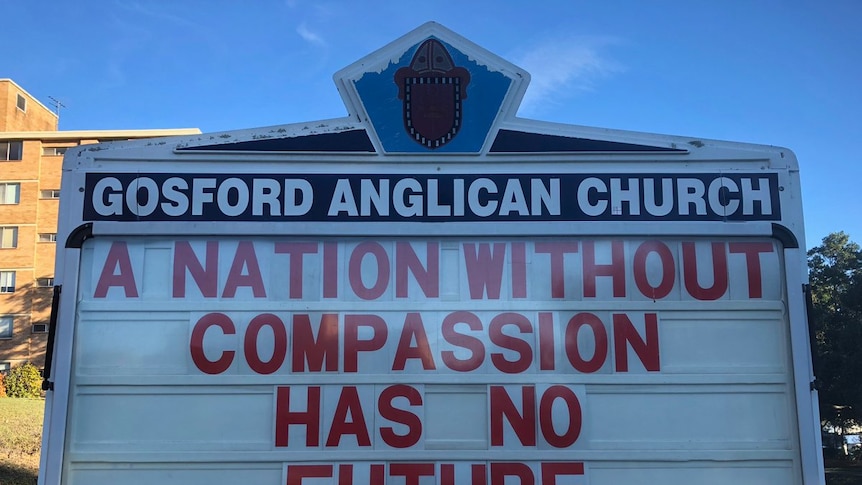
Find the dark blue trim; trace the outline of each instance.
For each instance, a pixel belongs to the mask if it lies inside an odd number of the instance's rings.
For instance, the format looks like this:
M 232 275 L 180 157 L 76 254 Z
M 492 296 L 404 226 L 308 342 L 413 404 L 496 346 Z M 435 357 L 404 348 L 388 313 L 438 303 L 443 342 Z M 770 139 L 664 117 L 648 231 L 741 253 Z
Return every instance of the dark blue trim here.
M 500 130 L 495 139 L 490 151 L 492 153 L 536 153 L 559 152 L 656 152 L 687 153 L 687 150 L 681 149 L 598 140 L 507 130 Z
M 796 249 L 800 247 L 798 240 L 792 231 L 787 227 L 773 222 L 772 227 L 772 237 L 782 243 L 785 249 Z
M 91 221 L 80 225 L 71 232 L 67 238 L 65 246 L 67 248 L 75 248 L 80 249 L 85 241 L 94 236 L 92 231 L 93 225 Z
M 246 151 L 271 152 L 376 152 L 365 130 L 359 129 L 335 133 L 326 133 L 294 137 L 261 139 L 230 143 L 183 147 L 177 151 Z
M 42 391 L 54 390 L 54 383 L 50 381 L 53 364 L 54 343 L 56 336 L 60 298 L 62 288 L 61 284 L 53 287 L 53 294 L 49 324 L 48 335 L 44 367 L 42 373 L 43 378 Z

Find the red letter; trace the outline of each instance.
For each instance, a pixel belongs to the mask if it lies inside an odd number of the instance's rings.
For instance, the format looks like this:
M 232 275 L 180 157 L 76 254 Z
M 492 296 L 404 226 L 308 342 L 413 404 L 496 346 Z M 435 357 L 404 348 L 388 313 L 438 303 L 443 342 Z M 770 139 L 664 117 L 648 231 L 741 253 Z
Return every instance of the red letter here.
M 596 315 L 589 313 L 579 313 L 571 318 L 567 326 L 565 333 L 565 346 L 567 357 L 574 368 L 580 372 L 589 373 L 595 372 L 600 369 L 606 360 L 608 349 L 608 344 L 607 333 L 601 321 Z M 591 359 L 587 362 L 581 357 L 578 345 L 578 337 L 580 329 L 587 325 L 593 332 L 595 343 L 595 350 Z
M 369 315 L 349 314 L 344 317 L 345 321 L 344 328 L 344 372 L 358 372 L 358 352 L 363 351 L 377 351 L 383 347 L 388 337 L 388 329 L 384 320 L 380 317 L 376 315 Z M 373 331 L 373 335 L 371 339 L 361 341 L 358 337 L 360 326 L 370 327 Z
M 503 373 L 518 373 L 526 371 L 532 362 L 533 356 L 532 347 L 527 341 L 504 334 L 502 328 L 506 325 L 515 325 L 521 333 L 533 333 L 531 322 L 524 316 L 518 313 L 506 312 L 493 318 L 489 326 L 489 337 L 491 342 L 502 348 L 514 351 L 520 355 L 516 361 L 508 361 L 503 353 L 491 353 L 491 360 L 495 367 Z
M 505 260 L 505 243 L 493 243 L 493 251 L 488 243 L 478 244 L 478 253 L 474 243 L 464 243 L 464 254 L 471 299 L 483 299 L 486 291 L 489 299 L 499 299 L 501 290 L 503 269 Z
M 349 280 L 351 287 L 356 295 L 363 300 L 373 300 L 382 296 L 389 284 L 390 274 L 390 265 L 388 257 L 385 250 L 380 244 L 370 241 L 366 241 L 357 245 L 350 257 L 348 270 L 349 274 Z M 366 254 L 371 254 L 375 257 L 377 272 L 376 281 L 371 288 L 365 287 L 362 277 L 362 262 Z
M 404 325 L 395 355 L 393 361 L 392 370 L 404 370 L 407 359 L 418 359 L 422 362 L 423 370 L 435 370 L 436 367 L 421 317 L 420 313 L 408 313 L 405 319 Z M 416 346 L 410 346 L 415 337 Z
M 580 404 L 574 392 L 567 387 L 560 385 L 555 385 L 548 388 L 543 394 L 540 401 L 539 420 L 543 436 L 549 445 L 559 448 L 565 448 L 575 443 L 579 436 L 582 424 L 582 413 Z M 569 418 L 569 426 L 562 435 L 558 435 L 554 429 L 552 412 L 554 401 L 558 398 L 563 399 L 568 410 Z
M 523 415 L 519 414 L 516 406 L 503 386 L 491 386 L 489 391 L 490 411 L 491 446 L 504 446 L 503 419 L 507 419 L 519 441 L 524 446 L 536 446 L 536 411 L 535 390 L 534 386 L 522 386 L 522 399 Z
M 338 485 L 353 485 L 353 464 L 339 464 L 338 469 Z
M 320 386 L 312 386 L 307 388 L 307 411 L 290 411 L 290 386 L 278 386 L 276 393 L 275 443 L 275 447 L 287 447 L 289 438 L 289 426 L 297 424 L 306 426 L 306 447 L 314 447 L 319 446 L 320 436 Z
M 385 477 L 385 464 L 371 464 L 370 469 L 370 479 L 368 483 L 373 484 L 380 484 L 384 483 Z
M 296 243 L 276 242 L 274 249 L 275 254 L 285 253 L 289 254 L 289 298 L 294 299 L 301 299 L 303 295 L 303 254 L 316 254 L 318 251 L 317 243 Z
M 526 258 L 526 245 L 522 242 L 513 242 L 511 245 L 511 259 L 512 298 L 527 298 L 527 281 Z
M 491 485 L 505 485 L 507 475 L 518 477 L 520 481 L 520 485 L 535 485 L 535 478 L 531 469 L 526 463 L 510 462 L 493 462 L 490 464 L 491 470 Z
M 673 256 L 667 245 L 659 241 L 648 241 L 641 244 L 636 251 L 634 255 L 633 266 L 634 280 L 641 294 L 654 300 L 662 299 L 670 293 L 673 287 L 675 280 L 675 269 Z M 650 253 L 654 253 L 658 255 L 661 261 L 662 275 L 659 285 L 656 288 L 651 285 L 647 276 L 646 263 L 648 257 Z
M 326 371 L 338 371 L 338 314 L 325 314 L 321 316 L 317 339 L 315 341 L 309 315 L 305 314 L 294 314 L 293 319 L 293 339 L 292 372 L 304 372 L 307 359 L 309 372 L 320 372 L 325 359 L 326 365 Z
M 564 255 L 567 253 L 576 253 L 578 250 L 578 242 L 565 242 L 543 243 L 536 242 L 535 247 L 535 253 L 546 253 L 550 254 L 551 281 L 551 294 L 552 298 L 564 298 L 565 292 L 565 274 Z
M 723 242 L 716 242 L 712 243 L 713 286 L 709 288 L 702 288 L 699 283 L 698 278 L 697 259 L 694 242 L 683 242 L 682 245 L 683 254 L 684 278 L 686 289 L 691 296 L 699 300 L 716 300 L 725 294 L 728 287 L 727 260 Z
M 420 485 L 420 477 L 425 476 L 434 476 L 435 463 L 402 463 L 392 462 L 390 465 L 390 476 L 401 476 L 405 477 L 405 485 Z
M 471 356 L 467 359 L 458 359 L 453 351 L 444 351 L 440 354 L 444 363 L 450 369 L 461 372 L 468 372 L 476 369 L 484 362 L 485 350 L 482 341 L 475 337 L 455 332 L 455 325 L 459 323 L 466 323 L 471 330 L 476 331 L 482 330 L 482 323 L 476 315 L 470 312 L 462 311 L 456 311 L 446 316 L 442 324 L 442 335 L 445 340 L 453 345 L 465 348 L 471 351 Z
M 331 478 L 333 473 L 333 465 L 296 465 L 292 464 L 288 466 L 286 485 L 302 485 L 303 478 Z
M 628 356 L 626 343 L 630 344 L 647 371 L 660 371 L 659 342 L 657 326 L 657 315 L 653 313 L 645 313 L 645 320 L 646 342 L 642 339 L 626 314 L 613 314 L 613 331 L 616 372 L 628 372 Z
M 222 296 L 224 298 L 234 298 L 238 286 L 244 286 L 251 287 L 255 298 L 262 298 L 266 296 L 261 274 L 253 243 L 249 241 L 241 241 L 238 245 L 236 253 L 230 269 Z M 246 276 L 242 274 L 245 267 L 248 273 Z
M 379 431 L 382 438 L 385 443 L 395 448 L 408 448 L 417 444 L 421 437 L 422 431 L 422 421 L 417 415 L 409 411 L 396 408 L 391 404 L 395 398 L 402 397 L 407 398 L 408 403 L 412 406 L 421 406 L 423 402 L 422 397 L 418 390 L 410 386 L 402 384 L 396 384 L 385 388 L 381 393 L 378 399 L 378 407 L 381 418 L 406 426 L 408 430 L 405 435 L 396 434 L 393 427 L 381 427 Z
M 336 298 L 338 295 L 338 247 L 337 243 L 329 242 L 324 243 L 323 260 L 323 298 Z
M 410 243 L 404 242 L 396 242 L 396 298 L 408 298 L 408 271 L 412 273 L 418 284 L 427 298 L 437 298 L 439 294 L 439 248 L 437 243 L 430 242 L 426 244 L 426 252 L 427 268 L 422 266 Z
M 748 276 L 749 288 L 749 298 L 762 298 L 762 288 L 761 269 L 759 253 L 771 253 L 774 249 L 772 244 L 767 242 L 753 243 L 732 242 L 728 244 L 730 253 L 744 253 L 746 257 L 746 264 Z
M 206 356 L 203 349 L 203 339 L 207 330 L 213 326 L 217 326 L 222 329 L 224 334 L 236 334 L 235 326 L 228 316 L 221 313 L 209 313 L 200 318 L 192 330 L 190 341 L 190 353 L 193 361 L 198 369 L 207 374 L 219 374 L 227 370 L 231 364 L 236 351 L 223 351 L 219 359 L 215 361 L 210 361 Z
M 218 241 L 206 241 L 206 268 L 203 267 L 197 258 L 188 241 L 176 241 L 173 265 L 173 297 L 178 298 L 185 297 L 186 269 L 191 274 L 202 295 L 208 298 L 217 297 L 218 275 Z
M 138 297 L 137 289 L 126 242 L 122 241 L 113 242 L 109 251 L 94 294 L 95 298 L 105 298 L 109 288 L 113 286 L 123 287 L 126 298 L 134 297 Z M 119 274 L 114 274 L 115 270 L 119 265 Z
M 244 346 L 244 351 L 247 362 L 252 370 L 260 374 L 270 374 L 278 370 L 285 360 L 287 348 L 287 333 L 283 321 L 276 316 L 269 313 L 258 315 L 252 319 L 245 333 Z M 260 331 L 264 326 L 268 326 L 272 329 L 274 342 L 273 353 L 269 361 L 263 362 L 259 357 L 257 345 Z
M 608 276 L 612 277 L 613 292 L 613 297 L 626 297 L 626 292 L 625 263 L 624 246 L 622 241 L 612 241 L 611 246 L 611 252 L 612 260 L 611 264 L 597 264 L 595 258 L 595 245 L 594 241 L 583 241 L 583 292 L 585 297 L 596 297 L 596 280 L 597 276 Z
M 580 462 L 542 462 L 541 467 L 542 481 L 543 485 L 556 485 L 556 477 L 560 475 L 584 475 L 584 464 Z
M 549 312 L 539 312 L 539 344 L 540 370 L 555 370 L 555 334 L 553 324 L 553 313 Z
M 338 447 L 342 435 L 349 434 L 356 435 L 358 446 L 371 446 L 370 438 L 356 386 L 345 386 L 342 389 L 332 421 L 332 425 L 326 443 L 326 447 Z M 348 422 L 347 418 L 349 412 L 352 421 Z

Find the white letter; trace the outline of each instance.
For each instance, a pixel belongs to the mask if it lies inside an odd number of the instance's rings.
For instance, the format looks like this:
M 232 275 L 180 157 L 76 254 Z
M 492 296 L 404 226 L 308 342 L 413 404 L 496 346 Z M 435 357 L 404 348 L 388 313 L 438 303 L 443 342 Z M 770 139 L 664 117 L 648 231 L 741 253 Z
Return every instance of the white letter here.
M 285 179 L 284 188 L 284 216 L 298 216 L 306 214 L 311 208 L 313 203 L 313 189 L 310 183 L 304 179 Z M 297 191 L 300 192 L 301 203 L 296 205 L 297 195 Z M 353 215 L 355 215 L 355 202 L 353 205 Z M 350 191 L 351 203 L 353 202 L 352 195 Z
M 490 194 L 496 194 L 498 191 L 494 182 L 487 178 L 480 178 L 471 183 L 468 192 L 468 201 L 471 211 L 475 214 L 481 217 L 486 217 L 492 215 L 495 211 L 498 205 L 497 200 L 489 199 L 487 205 L 482 206 L 479 197 L 479 192 L 484 189 Z
M 772 215 L 771 198 L 769 179 L 765 178 L 758 179 L 759 189 L 753 189 L 752 180 L 748 178 L 742 179 L 743 191 L 743 215 L 755 215 L 753 202 L 756 200 L 761 203 L 761 215 Z
M 162 186 L 163 195 L 170 202 L 165 202 L 161 203 L 161 208 L 165 215 L 177 217 L 185 214 L 189 207 L 189 201 L 187 195 L 179 190 L 188 190 L 188 185 L 187 181 L 179 177 L 171 177 L 164 182 Z
M 519 215 L 530 215 L 530 213 L 526 203 L 526 198 L 523 192 L 519 179 L 508 179 L 504 194 L 501 201 L 499 215 L 507 215 L 513 211 L 517 211 Z
M 192 215 L 202 215 L 204 203 L 211 203 L 213 200 L 213 194 L 210 192 L 204 192 L 204 189 L 213 189 L 216 185 L 216 180 L 213 178 L 205 178 L 199 179 L 195 178 L 192 183 Z
M 360 184 L 360 215 L 365 216 L 370 216 L 372 204 L 379 215 L 385 217 L 389 216 L 389 179 L 381 179 L 379 182 L 379 192 L 374 185 L 373 181 L 369 179 L 361 179 Z
M 92 202 L 94 208 L 98 214 L 103 216 L 114 215 L 122 215 L 122 185 L 119 180 L 113 177 L 106 177 L 99 180 L 96 184 L 93 191 Z M 107 195 L 107 204 L 104 203 L 105 199 L 105 194 L 108 189 L 112 189 Z
M 154 180 L 147 177 L 138 177 L 127 187 L 126 194 L 126 201 L 131 213 L 138 216 L 147 216 L 151 214 L 158 205 L 159 197 L 159 192 L 158 187 Z M 140 189 L 144 189 L 146 193 L 145 205 L 141 206 L 138 205 L 138 196 Z
M 582 181 L 578 188 L 577 198 L 579 206 L 584 213 L 589 216 L 599 216 L 607 210 L 608 205 L 608 201 L 604 200 L 597 200 L 595 204 L 590 204 L 590 192 L 595 191 L 601 194 L 607 194 L 607 185 L 601 180 L 593 176 Z
M 724 177 L 719 177 L 711 182 L 708 191 L 708 199 L 711 210 L 719 215 L 726 216 L 734 214 L 739 209 L 739 200 L 728 199 L 726 205 L 721 203 L 720 192 L 722 188 L 726 188 L 728 192 L 738 193 L 739 189 L 736 183 L 731 179 Z
M 423 216 L 422 195 L 415 195 L 422 193 L 422 188 L 419 182 L 412 178 L 406 178 L 398 181 L 395 185 L 393 193 L 393 205 L 397 213 L 404 217 Z M 409 204 L 405 203 L 404 198 L 404 194 L 410 188 L 414 193 L 408 196 Z
M 690 204 L 695 204 L 696 215 L 706 215 L 706 204 L 704 198 L 704 194 L 705 188 L 703 183 L 700 179 L 688 178 L 681 178 L 677 180 L 679 204 L 678 210 L 680 215 L 689 215 Z
M 330 216 L 335 216 L 344 211 L 350 216 L 357 216 L 358 214 L 354 196 L 348 179 L 339 179 L 335 188 L 328 214 Z
M 665 216 L 669 214 L 673 207 L 673 194 L 672 179 L 668 178 L 661 179 L 662 189 L 662 205 L 657 205 L 655 190 L 655 184 L 654 179 L 650 178 L 643 179 L 644 189 L 644 202 L 647 212 L 654 216 Z
M 638 180 L 634 178 L 628 178 L 628 189 L 624 190 L 621 187 L 621 179 L 617 178 L 611 178 L 611 200 L 615 207 L 619 207 L 622 211 L 622 202 L 629 202 L 629 210 L 628 214 L 633 215 L 640 215 L 640 194 Z
M 281 216 L 281 211 L 278 202 L 278 197 L 281 192 L 281 188 L 276 179 L 262 179 L 254 178 L 252 184 L 252 216 L 260 216 L 264 215 L 264 205 L 269 206 L 269 216 Z
M 223 214 L 234 217 L 242 214 L 248 206 L 249 202 L 249 191 L 247 186 L 244 181 L 236 177 L 232 177 L 227 179 L 219 186 L 217 194 L 218 204 L 219 208 Z M 229 194 L 231 189 L 235 189 L 237 196 L 237 200 L 235 205 L 230 205 Z
M 542 180 L 535 178 L 531 180 L 531 203 L 532 215 L 542 215 L 542 204 L 547 210 L 549 215 L 560 215 L 560 179 L 556 178 L 549 179 L 550 187 L 546 188 Z
M 454 204 L 453 213 L 454 216 L 464 216 L 464 179 L 459 178 L 453 180 L 453 206 Z
M 427 215 L 432 216 L 447 216 L 451 215 L 451 207 L 448 205 L 440 205 L 439 200 L 438 179 L 428 179 L 427 194 L 428 206 Z

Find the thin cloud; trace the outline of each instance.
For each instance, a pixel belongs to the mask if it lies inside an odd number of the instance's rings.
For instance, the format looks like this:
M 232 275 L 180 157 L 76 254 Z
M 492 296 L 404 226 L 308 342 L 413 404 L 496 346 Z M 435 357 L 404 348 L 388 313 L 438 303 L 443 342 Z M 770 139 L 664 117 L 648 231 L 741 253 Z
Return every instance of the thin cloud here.
M 557 105 L 581 92 L 594 91 L 597 81 L 624 70 L 622 66 L 604 53 L 604 48 L 610 44 L 614 43 L 613 39 L 603 38 L 575 37 L 544 42 L 515 57 L 515 63 L 531 74 L 531 81 L 519 111 L 519 115 L 534 116 L 540 111 L 542 106 Z
M 322 46 L 326 46 L 325 40 L 318 34 L 309 29 L 305 23 L 303 23 L 298 26 L 296 31 L 301 38 L 310 43 L 315 45 Z
M 190 20 L 171 13 L 164 9 L 153 9 L 149 8 L 137 1 L 123 1 L 118 3 L 118 5 L 136 13 L 162 20 L 181 26 L 188 27 L 199 27 L 198 25 Z

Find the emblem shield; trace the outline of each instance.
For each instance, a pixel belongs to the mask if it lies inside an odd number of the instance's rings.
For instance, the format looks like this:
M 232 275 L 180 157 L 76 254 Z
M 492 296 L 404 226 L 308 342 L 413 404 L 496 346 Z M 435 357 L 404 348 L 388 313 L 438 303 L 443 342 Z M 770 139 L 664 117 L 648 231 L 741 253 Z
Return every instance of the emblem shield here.
M 399 97 L 402 101 L 404 127 L 413 140 L 429 149 L 439 148 L 453 139 L 462 127 L 463 102 L 466 97 L 466 88 L 470 81 L 469 72 L 464 68 L 455 66 L 450 55 L 443 44 L 434 39 L 428 39 L 420 45 L 411 62 L 410 66 L 399 69 L 395 74 L 395 82 L 399 90 Z

